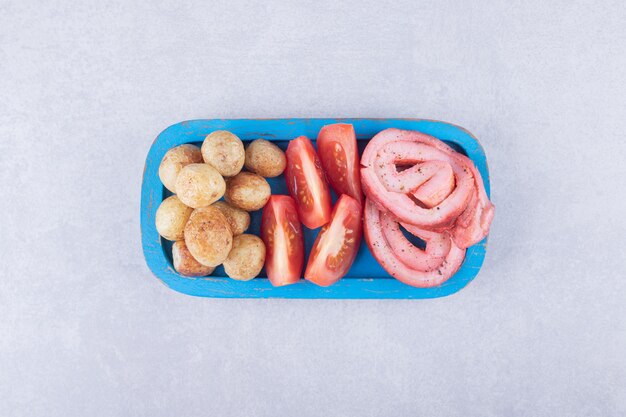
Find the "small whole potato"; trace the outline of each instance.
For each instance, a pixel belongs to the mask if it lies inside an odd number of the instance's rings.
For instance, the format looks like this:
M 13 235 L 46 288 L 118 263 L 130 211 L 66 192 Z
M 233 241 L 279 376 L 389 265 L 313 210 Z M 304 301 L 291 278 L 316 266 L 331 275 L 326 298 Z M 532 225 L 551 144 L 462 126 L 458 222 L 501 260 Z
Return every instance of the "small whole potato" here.
M 250 216 L 248 212 L 241 209 L 235 207 L 223 201 L 218 201 L 211 206 L 218 208 L 226 218 L 231 228 L 231 230 L 234 236 L 240 235 L 245 232 L 248 228 L 250 224 Z
M 214 271 L 215 267 L 206 266 L 199 263 L 190 253 L 184 241 L 181 240 L 174 243 L 172 249 L 173 264 L 176 271 L 184 276 L 193 277 L 198 277 L 210 275 Z
M 202 163 L 203 159 L 201 151 L 199 147 L 189 144 L 184 144 L 171 149 L 166 153 L 161 162 L 159 168 L 159 177 L 161 181 L 168 190 L 176 194 L 175 186 L 177 177 L 181 169 L 185 166 L 194 163 Z
M 214 167 L 222 176 L 229 177 L 233 176 L 239 173 L 244 165 L 245 155 L 244 147 L 242 142 L 237 136 L 230 132 L 226 131 L 215 131 L 208 135 L 205 139 L 202 145 L 201 150 L 204 162 Z
M 225 200 L 230 204 L 241 209 L 248 211 L 253 211 L 261 209 L 267 202 L 271 194 L 271 190 L 269 185 L 265 178 L 253 173 L 246 172 L 242 172 L 237 175 L 227 180 L 227 185 L 225 195 Z
M 185 225 L 193 211 L 193 209 L 182 203 L 177 196 L 171 196 L 162 201 L 156 212 L 155 221 L 157 231 L 165 239 L 173 241 L 183 239 L 183 236 Z
M 186 166 L 180 171 L 176 181 L 176 188 L 179 199 L 188 206 L 194 208 L 199 208 L 208 206 L 221 198 L 224 194 L 226 185 L 224 179 L 216 169 L 209 165 L 205 164 L 191 164 Z
M 211 206 L 200 208 L 193 211 L 184 229 L 184 241 L 189 251 L 196 260 L 203 265 L 214 267 L 224 262 L 228 255 L 232 247 L 233 237 L 230 227 L 226 218 L 219 209 Z
M 265 261 L 266 251 L 264 242 L 257 236 L 249 234 L 242 234 L 234 238 L 232 249 L 223 264 L 226 274 L 230 277 L 236 280 L 247 281 L 252 279 L 258 275 L 263 267 Z
M 249 144 L 245 152 L 245 166 L 247 170 L 267 178 L 279 176 L 285 170 L 286 164 L 286 157 L 283 151 L 273 143 L 263 139 L 258 139 Z

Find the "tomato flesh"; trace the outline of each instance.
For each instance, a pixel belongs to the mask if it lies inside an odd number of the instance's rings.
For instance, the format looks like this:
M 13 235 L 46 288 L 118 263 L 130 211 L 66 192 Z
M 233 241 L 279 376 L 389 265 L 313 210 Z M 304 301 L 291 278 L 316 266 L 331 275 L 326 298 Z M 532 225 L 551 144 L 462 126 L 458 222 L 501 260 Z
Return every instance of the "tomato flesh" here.
M 329 222 L 331 215 L 331 197 L 327 182 L 318 157 L 310 140 L 303 136 L 290 141 L 286 152 L 287 164 L 285 172 L 285 177 L 290 194 L 296 201 L 300 219 L 307 228 L 314 229 Z
M 355 132 L 353 125 L 339 123 L 323 126 L 319 133 L 317 141 L 318 153 L 320 157 L 322 165 L 326 173 L 331 186 L 337 195 L 346 194 L 356 199 L 359 203 L 363 203 L 363 197 L 361 189 L 359 166 L 359 158 Z
M 348 272 L 358 252 L 362 231 L 362 206 L 358 201 L 344 193 L 336 203 L 330 223 L 324 226 L 319 233 L 312 248 L 304 277 L 308 280 L 320 286 L 328 286 L 338 281 Z
M 295 283 L 300 280 L 304 262 L 304 245 L 302 232 L 295 202 L 291 197 L 284 195 L 272 195 L 263 209 L 261 227 L 261 237 L 266 246 L 266 261 L 265 265 L 267 274 L 270 281 L 274 286 L 282 286 Z

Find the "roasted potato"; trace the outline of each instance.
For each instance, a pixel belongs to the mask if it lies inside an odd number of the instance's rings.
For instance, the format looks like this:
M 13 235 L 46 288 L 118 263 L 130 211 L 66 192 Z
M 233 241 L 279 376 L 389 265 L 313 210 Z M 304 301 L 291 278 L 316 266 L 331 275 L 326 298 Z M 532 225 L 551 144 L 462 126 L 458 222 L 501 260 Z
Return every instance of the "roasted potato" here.
M 214 271 L 215 267 L 206 266 L 199 263 L 190 253 L 184 241 L 181 240 L 174 243 L 172 249 L 173 264 L 176 271 L 184 276 L 193 277 L 199 277 L 209 275 Z
M 217 170 L 208 164 L 191 164 L 184 167 L 180 172 L 177 178 L 176 185 L 177 194 L 180 200 L 189 207 L 196 208 L 206 207 L 218 200 L 224 195 L 225 189 L 225 182 L 223 178 Z
M 269 178 L 279 176 L 285 170 L 286 164 L 286 158 L 284 152 L 276 145 L 264 139 L 257 139 L 250 143 L 246 149 L 245 154 L 245 165 L 246 169 L 263 177 Z
M 193 209 L 182 203 L 177 196 L 171 196 L 162 201 L 156 212 L 155 221 L 157 231 L 165 239 L 174 241 L 183 239 L 183 234 L 185 225 L 193 211 Z
M 250 224 L 250 217 L 249 213 L 243 210 L 236 207 L 232 206 L 226 202 L 222 201 L 218 201 L 211 206 L 218 208 L 226 218 L 231 228 L 233 235 L 236 236 L 241 234 L 245 232 L 248 228 Z
M 233 237 L 230 227 L 226 218 L 219 209 L 210 206 L 208 207 L 200 208 L 193 211 L 184 229 L 184 237 L 185 243 L 189 251 L 196 260 L 203 265 L 214 267 L 224 262 L 228 255 L 232 247 Z
M 229 177 L 233 176 L 239 173 L 244 165 L 245 155 L 244 147 L 242 142 L 237 136 L 230 132 L 226 131 L 215 131 L 208 135 L 205 139 L 202 145 L 201 150 L 204 162 L 214 167 L 222 176 Z
M 263 267 L 265 261 L 266 249 L 263 241 L 257 236 L 249 234 L 242 234 L 234 238 L 232 249 L 228 255 L 227 259 L 223 262 L 224 270 L 228 276 L 236 280 L 247 281 L 252 279 L 258 275 Z
M 181 169 L 185 166 L 194 163 L 202 163 L 203 159 L 201 151 L 199 147 L 189 144 L 185 144 L 173 148 L 167 151 L 160 164 L 158 173 L 161 181 L 168 190 L 176 194 L 175 186 L 177 177 Z
M 267 181 L 262 177 L 256 174 L 247 172 L 242 172 L 234 177 L 228 179 L 225 195 L 225 200 L 230 204 L 241 209 L 248 211 L 253 211 L 261 209 L 267 202 L 271 194 L 271 190 Z

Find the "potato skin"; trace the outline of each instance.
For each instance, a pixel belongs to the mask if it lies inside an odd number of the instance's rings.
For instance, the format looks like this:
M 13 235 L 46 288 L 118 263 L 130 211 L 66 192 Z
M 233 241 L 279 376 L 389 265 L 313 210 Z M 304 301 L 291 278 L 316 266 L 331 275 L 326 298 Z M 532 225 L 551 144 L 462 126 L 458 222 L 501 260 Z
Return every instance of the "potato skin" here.
M 193 208 L 199 208 L 208 206 L 221 198 L 224 194 L 226 185 L 223 178 L 216 169 L 207 164 L 189 164 L 180 171 L 176 183 L 176 187 L 178 198 L 186 205 Z
M 248 211 L 253 211 L 261 209 L 267 202 L 271 194 L 271 190 L 267 181 L 262 177 L 256 174 L 247 172 L 242 172 L 237 175 L 227 180 L 227 184 L 226 191 L 224 196 L 226 201 L 230 204 L 241 209 Z
M 285 169 L 286 165 L 286 157 L 283 151 L 277 146 L 271 142 L 263 139 L 257 139 L 250 143 L 246 149 L 245 154 L 245 165 L 246 169 L 263 177 L 270 178 L 281 175 Z
M 258 275 L 263 267 L 265 261 L 266 251 L 264 242 L 257 236 L 249 234 L 242 234 L 234 238 L 232 249 L 223 264 L 226 274 L 230 277 L 236 280 L 247 281 L 252 279 Z
M 219 209 L 210 206 L 208 207 L 200 208 L 193 211 L 184 229 L 184 241 L 189 251 L 196 260 L 203 265 L 208 266 L 215 267 L 224 262 L 232 248 L 233 236 L 230 227 L 226 218 Z
M 222 176 L 229 177 L 233 176 L 239 173 L 244 165 L 245 155 L 244 147 L 242 142 L 237 136 L 230 132 L 226 131 L 214 131 L 206 137 L 201 147 L 201 151 L 204 162 L 214 167 Z
M 214 271 L 215 267 L 205 266 L 201 264 L 192 256 L 183 240 L 173 243 L 172 250 L 173 264 L 176 271 L 183 276 L 194 277 L 200 277 L 209 275 Z
M 160 164 L 159 169 L 159 177 L 161 181 L 168 190 L 176 194 L 176 180 L 180 170 L 185 166 L 194 163 L 203 163 L 203 158 L 200 148 L 194 145 L 188 144 L 183 144 L 167 151 Z
M 193 209 L 182 203 L 177 196 L 171 196 L 162 201 L 156 212 L 155 219 L 155 224 L 159 235 L 168 240 L 174 241 L 183 239 L 184 228 L 193 210 Z
M 231 228 L 231 230 L 234 236 L 240 235 L 245 232 L 248 228 L 250 224 L 250 216 L 248 212 L 233 206 L 224 201 L 218 201 L 211 206 L 218 208 L 226 218 Z

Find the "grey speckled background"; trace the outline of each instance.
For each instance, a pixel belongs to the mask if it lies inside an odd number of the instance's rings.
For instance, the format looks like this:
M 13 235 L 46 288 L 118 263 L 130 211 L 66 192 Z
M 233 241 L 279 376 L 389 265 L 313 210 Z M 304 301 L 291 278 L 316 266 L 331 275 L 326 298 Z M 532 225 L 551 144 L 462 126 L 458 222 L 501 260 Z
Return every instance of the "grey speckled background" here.
M 285 4 L 249 1 L 180 3 L 176 1 L 93 2 L 0 0 L 0 383 L 0 416 L 622 416 L 626 414 L 626 97 L 626 8 L 621 1 L 449 2 L 354 2 L 326 1 Z M 450 298 L 429 301 L 253 300 L 197 299 L 172 292 L 152 278 L 141 255 L 139 228 L 139 195 L 144 158 L 154 137 L 166 126 L 186 118 L 285 117 L 427 117 L 463 125 L 481 139 L 489 158 L 497 213 L 484 269 L 471 285 Z

